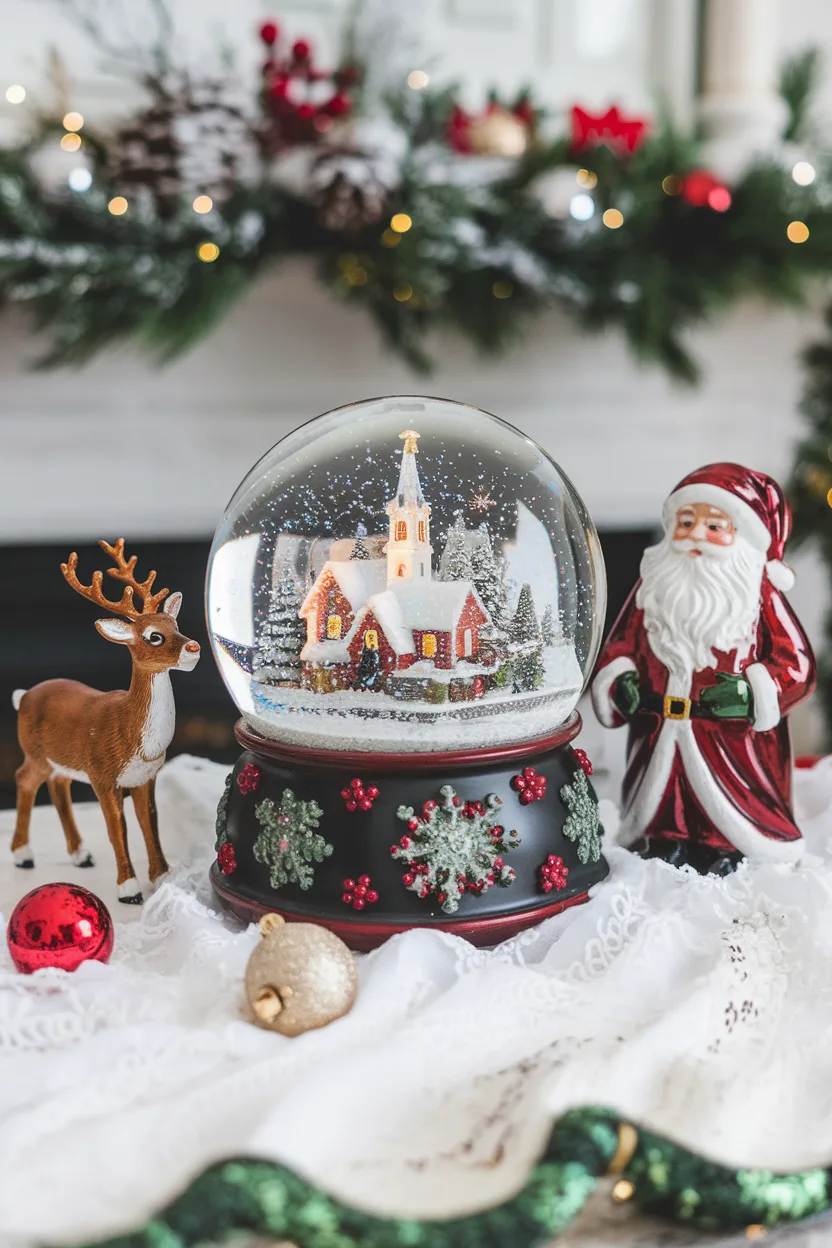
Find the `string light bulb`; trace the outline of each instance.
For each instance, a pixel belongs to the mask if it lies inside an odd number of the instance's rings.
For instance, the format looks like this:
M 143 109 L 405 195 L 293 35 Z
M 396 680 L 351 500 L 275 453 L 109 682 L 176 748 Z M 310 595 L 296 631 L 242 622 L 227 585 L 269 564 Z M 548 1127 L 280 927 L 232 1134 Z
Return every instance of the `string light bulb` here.
M 801 244 L 807 241 L 810 235 L 809 229 L 803 221 L 795 220 L 789 224 L 786 231 L 787 237 L 792 243 Z
M 624 224 L 624 217 L 620 210 L 613 208 L 609 208 L 603 213 L 602 220 L 605 226 L 611 229 L 618 229 Z
M 71 132 L 80 131 L 84 125 L 84 117 L 80 112 L 74 111 L 70 111 L 65 114 L 62 123 L 65 130 Z
M 708 194 L 707 201 L 712 210 L 722 213 L 727 211 L 730 207 L 732 202 L 732 198 L 729 190 L 725 187 L 720 185 L 711 189 Z
M 71 170 L 68 176 L 67 181 L 71 190 L 78 193 L 82 193 L 88 190 L 92 186 L 93 178 L 91 171 L 82 166 Z
M 581 193 L 572 197 L 570 201 L 569 208 L 570 215 L 576 220 L 581 221 L 586 221 L 592 218 L 595 213 L 595 203 L 590 194 L 585 193 Z
M 663 179 L 661 185 L 665 194 L 672 197 L 678 196 L 682 193 L 683 187 L 683 182 L 681 178 L 674 174 L 670 174 Z
M 23 103 L 26 97 L 26 90 L 21 84 L 12 84 L 5 90 L 5 97 L 8 103 L 15 105 Z
M 815 180 L 816 174 L 815 168 L 808 161 L 799 161 L 794 166 L 792 170 L 792 178 L 799 186 L 808 186 Z
M 427 86 L 429 82 L 429 76 L 424 70 L 414 70 L 408 74 L 407 79 L 408 86 L 415 90 L 420 90 Z
M 826 498 L 827 503 L 830 508 L 832 508 L 832 487 L 827 493 Z
M 199 214 L 206 214 L 212 211 L 213 207 L 213 200 L 208 194 L 200 194 L 194 200 L 192 206 L 194 211 Z
M 586 169 L 579 169 L 575 175 L 575 179 L 579 186 L 587 190 L 593 190 L 597 185 L 598 179 L 595 173 Z
M 128 209 L 128 202 L 126 198 L 122 196 L 116 196 L 109 201 L 108 206 L 108 210 L 112 215 L 117 216 L 124 215 Z
M 388 248 L 396 247 L 401 241 L 402 236 L 389 228 L 383 232 L 381 239 L 382 245 Z
M 611 1196 L 614 1202 L 619 1203 L 623 1203 L 631 1199 L 635 1191 L 634 1183 L 626 1179 L 620 1179 L 614 1185 L 611 1191 Z
M 513 293 L 513 286 L 511 282 L 506 280 L 496 280 L 492 286 L 492 292 L 495 298 L 500 299 L 508 299 Z
M 413 294 L 413 289 L 408 283 L 402 283 L 395 286 L 393 290 L 393 297 L 399 302 L 406 302 L 410 300 Z
M 79 135 L 75 133 L 68 133 L 63 135 L 60 141 L 60 145 L 63 150 L 70 153 L 79 151 L 82 141 Z
M 397 213 L 392 216 L 390 223 L 390 228 L 395 232 L 399 234 L 405 234 L 412 226 L 412 219 L 407 213 Z
M 206 263 L 212 263 L 219 257 L 220 249 L 214 242 L 207 241 L 200 244 L 197 248 L 197 255 L 200 260 Z

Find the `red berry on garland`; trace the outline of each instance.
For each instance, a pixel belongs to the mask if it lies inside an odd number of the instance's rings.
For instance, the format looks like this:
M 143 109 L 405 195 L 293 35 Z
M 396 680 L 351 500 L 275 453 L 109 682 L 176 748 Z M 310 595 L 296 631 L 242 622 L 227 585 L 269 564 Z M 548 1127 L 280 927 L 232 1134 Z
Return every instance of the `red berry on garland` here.
M 376 786 L 369 786 L 366 791 L 368 797 L 374 802 L 378 797 L 380 792 Z
M 352 790 L 344 788 L 340 792 L 340 796 L 345 800 L 350 800 L 352 795 Z
M 361 875 L 357 882 L 351 879 L 345 880 L 343 886 L 342 902 L 351 906 L 358 911 L 363 910 L 367 904 L 373 904 L 378 901 L 379 895 L 377 891 L 370 888 L 371 880 L 370 875 Z
M 361 800 L 359 804 L 362 811 L 371 811 L 373 803 L 371 799 L 366 797 Z
M 305 119 L 309 119 L 313 117 L 315 113 L 315 108 L 311 105 L 307 103 L 302 103 L 297 110 L 298 116 Z
M 304 62 L 309 60 L 311 55 L 311 44 L 308 40 L 299 39 L 292 45 L 292 55 L 295 61 L 300 62 Z
M 60 883 L 49 883 L 34 888 L 17 903 L 10 917 L 7 930 L 7 943 L 14 964 L 19 971 L 27 974 L 46 967 L 73 971 L 83 962 L 89 960 L 107 961 L 112 951 L 114 938 L 112 919 L 104 903 L 91 891 L 79 885 Z
M 683 179 L 682 190 L 682 196 L 686 202 L 695 207 L 705 207 L 708 203 L 710 193 L 721 185 L 719 181 L 714 174 L 706 170 L 698 170 L 689 174 Z
M 218 849 L 217 860 L 221 873 L 228 875 L 233 873 L 236 869 L 237 864 L 234 846 L 230 842 L 226 842 Z
M 346 808 L 348 812 L 355 812 L 358 808 L 358 803 L 352 800 L 348 800 L 345 804 Z
M 344 114 L 350 110 L 352 106 L 350 99 L 342 93 L 338 93 L 332 97 L 324 106 L 324 110 L 332 116 L 339 116 Z
M 547 893 L 553 889 L 561 890 L 567 886 L 568 869 L 565 865 L 562 858 L 556 855 L 548 855 L 546 862 L 539 869 L 540 883 L 542 890 Z
M 408 826 L 409 830 L 413 831 L 417 831 L 419 827 L 419 820 L 413 818 L 408 821 Z
M 342 89 L 347 90 L 351 87 L 357 84 L 360 78 L 360 72 L 356 66 L 348 65 L 337 71 L 335 75 L 335 82 Z
M 287 99 L 288 95 L 289 81 L 285 76 L 279 76 L 274 79 L 269 88 L 269 93 L 274 99 L 279 101 Z
M 355 778 L 350 781 L 350 786 L 352 790 L 355 790 L 364 787 L 360 778 Z
M 277 39 L 279 34 L 279 29 L 276 23 L 272 21 L 266 21 L 261 24 L 259 32 L 260 37 L 263 43 L 269 47 L 273 46 Z
M 580 748 L 575 748 L 573 752 L 577 761 L 587 776 L 593 775 L 593 766 L 586 752 Z

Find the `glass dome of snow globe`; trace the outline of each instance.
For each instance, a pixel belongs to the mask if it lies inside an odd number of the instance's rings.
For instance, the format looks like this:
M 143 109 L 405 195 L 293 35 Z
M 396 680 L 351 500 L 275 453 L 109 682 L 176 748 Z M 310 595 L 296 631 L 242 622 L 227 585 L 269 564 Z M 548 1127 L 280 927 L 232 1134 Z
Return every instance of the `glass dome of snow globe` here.
M 405 753 L 488 749 L 546 738 L 570 717 L 587 681 L 600 645 L 606 600 L 604 567 L 597 535 L 583 502 L 564 472 L 540 446 L 503 420 L 464 403 L 429 397 L 393 396 L 349 404 L 313 419 L 281 440 L 254 466 L 234 495 L 217 529 L 210 557 L 206 598 L 209 630 L 217 665 L 248 729 L 264 739 L 318 750 Z

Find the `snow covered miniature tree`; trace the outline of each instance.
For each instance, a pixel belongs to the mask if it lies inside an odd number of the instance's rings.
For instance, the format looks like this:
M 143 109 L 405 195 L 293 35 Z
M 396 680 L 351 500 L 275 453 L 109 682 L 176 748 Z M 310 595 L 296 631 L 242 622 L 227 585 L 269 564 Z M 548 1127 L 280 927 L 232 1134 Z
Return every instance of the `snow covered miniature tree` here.
M 303 891 L 312 886 L 314 874 L 313 862 L 319 863 L 333 854 L 333 846 L 315 831 L 324 812 L 314 800 L 304 801 L 298 798 L 291 789 L 285 789 L 278 808 L 270 798 L 263 799 L 255 808 L 255 817 L 260 825 L 260 831 L 255 841 L 253 852 L 256 860 L 268 866 L 272 888 L 277 889 L 286 884 L 297 884 Z
M 278 583 L 273 591 L 266 619 L 260 633 L 254 667 L 255 678 L 272 684 L 299 685 L 301 669 L 300 653 L 306 640 L 306 627 L 298 614 L 301 603 L 300 589 L 292 565 L 288 558 L 284 558 L 280 567 Z
M 506 634 L 509 626 L 508 597 L 505 566 L 504 561 L 495 556 L 488 527 L 483 523 L 478 527 L 482 538 L 474 547 L 470 556 L 472 578 L 480 598 L 488 612 L 498 637 Z
M 560 632 L 556 629 L 553 605 L 549 604 L 545 609 L 540 624 L 541 637 L 543 646 L 551 646 L 555 644 Z
M 453 524 L 447 533 L 446 542 L 440 565 L 443 581 L 473 581 L 472 560 L 468 533 L 464 526 L 462 515 L 458 513 Z
M 376 690 L 381 688 L 382 676 L 380 664 L 380 657 L 378 649 L 371 649 L 365 646 L 362 652 L 358 665 L 353 683 L 353 687 L 360 690 Z
M 540 688 L 544 681 L 543 648 L 540 628 L 530 585 L 523 583 L 510 630 L 510 649 L 512 656 L 514 692 L 529 692 Z
M 478 896 L 494 885 L 506 888 L 516 879 L 515 871 L 503 862 L 502 854 L 520 844 L 515 831 L 507 833 L 503 826 L 495 822 L 502 800 L 494 794 L 488 795 L 484 801 L 464 802 L 450 784 L 440 788 L 441 803 L 431 800 L 424 803 L 421 816 L 416 816 L 413 807 L 399 806 L 396 816 L 407 823 L 408 832 L 391 850 L 391 856 L 408 865 L 403 880 L 405 887 L 423 899 L 433 894 L 444 912 L 453 913 L 458 909 L 460 899 L 466 891 Z
M 371 556 L 363 540 L 363 535 L 359 534 L 356 538 L 350 556 L 350 560 L 369 560 Z

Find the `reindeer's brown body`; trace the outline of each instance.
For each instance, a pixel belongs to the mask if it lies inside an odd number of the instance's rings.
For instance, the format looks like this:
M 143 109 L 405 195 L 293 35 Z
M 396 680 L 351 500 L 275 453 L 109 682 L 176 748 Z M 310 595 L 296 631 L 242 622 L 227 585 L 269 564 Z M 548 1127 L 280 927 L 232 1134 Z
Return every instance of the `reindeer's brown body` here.
M 155 572 L 140 584 L 133 577 L 136 559 L 124 560 L 122 538 L 113 547 L 100 543 L 118 564 L 109 574 L 128 583 L 120 603 L 112 603 L 103 596 L 101 572 L 95 573 L 91 587 L 81 586 L 75 574 L 77 555 L 61 567 L 68 582 L 87 598 L 127 618 L 96 621 L 100 633 L 130 647 L 134 675 L 129 691 L 101 692 L 71 680 L 50 680 L 14 696 L 18 714 L 18 735 L 25 759 L 17 774 L 17 825 L 11 848 L 18 866 L 33 866 L 29 843 L 30 815 L 38 789 L 46 782 L 62 823 L 69 852 L 78 866 L 92 865 L 92 859 L 83 847 L 72 813 L 70 786 L 73 780 L 90 782 L 101 805 L 116 856 L 120 899 L 131 903 L 142 900 L 128 852 L 123 803 L 125 790 L 130 792 L 147 847 L 150 880 L 155 881 L 168 869 L 159 839 L 154 796 L 155 778 L 174 732 L 175 714 L 169 670 L 193 668 L 199 657 L 199 645 L 180 634 L 175 623 L 182 597 L 176 594 L 167 599 L 161 612 L 157 609 L 168 590 L 150 596 Z M 142 595 L 141 611 L 133 605 L 133 591 Z

